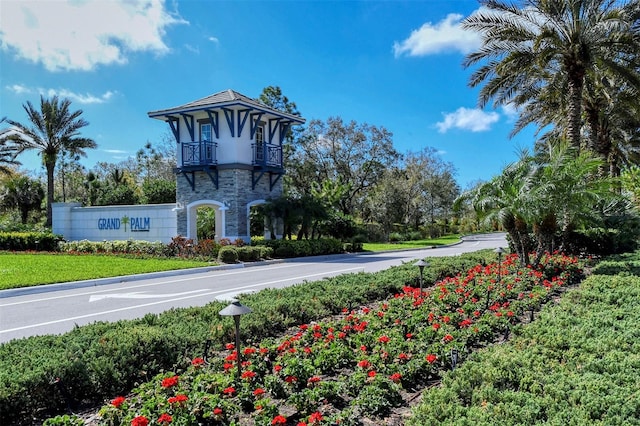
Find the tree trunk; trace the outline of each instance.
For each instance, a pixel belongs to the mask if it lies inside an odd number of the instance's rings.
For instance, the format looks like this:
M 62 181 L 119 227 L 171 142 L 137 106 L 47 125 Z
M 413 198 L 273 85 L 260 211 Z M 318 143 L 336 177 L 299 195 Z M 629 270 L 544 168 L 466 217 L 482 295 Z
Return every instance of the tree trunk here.
M 569 77 L 568 88 L 569 92 L 568 107 L 568 119 L 567 130 L 569 139 L 579 154 L 581 147 L 581 130 L 582 108 L 582 96 L 584 81 L 584 70 L 578 68 L 574 70 L 569 69 Z
M 54 201 L 54 175 L 55 163 L 51 162 L 46 162 L 45 164 L 47 176 L 47 201 L 46 220 L 45 227 L 52 227 L 52 205 Z

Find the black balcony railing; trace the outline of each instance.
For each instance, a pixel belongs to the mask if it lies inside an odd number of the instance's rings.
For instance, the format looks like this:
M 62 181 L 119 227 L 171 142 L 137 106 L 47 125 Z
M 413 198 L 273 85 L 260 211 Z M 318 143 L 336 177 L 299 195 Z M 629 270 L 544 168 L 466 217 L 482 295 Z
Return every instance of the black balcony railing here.
M 260 144 L 253 144 L 253 163 L 256 165 L 260 165 L 264 166 L 281 168 L 283 164 L 282 152 L 282 148 L 280 145 L 276 145 L 264 143 Z
M 182 166 L 211 165 L 217 164 L 217 158 L 216 153 L 217 143 L 215 142 L 204 141 L 200 142 L 196 142 L 182 143 Z

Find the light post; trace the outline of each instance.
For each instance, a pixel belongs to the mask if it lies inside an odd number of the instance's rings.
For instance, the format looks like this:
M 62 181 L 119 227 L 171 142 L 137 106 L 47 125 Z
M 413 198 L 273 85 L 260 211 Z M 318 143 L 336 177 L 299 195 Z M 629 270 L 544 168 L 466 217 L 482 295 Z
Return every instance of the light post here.
M 243 305 L 238 301 L 234 301 L 218 313 L 222 316 L 233 316 L 234 321 L 235 325 L 235 343 L 237 359 L 237 381 L 236 385 L 240 384 L 241 374 L 241 362 L 240 339 L 240 317 L 245 314 L 251 313 L 253 311 L 248 307 Z
M 494 251 L 498 256 L 498 279 L 497 283 L 500 284 L 501 282 L 501 260 L 502 254 L 506 251 L 501 247 L 497 247 Z M 486 305 L 485 310 L 487 310 L 489 306 L 490 296 L 490 289 L 491 285 L 490 282 L 487 286 L 487 292 Z
M 424 261 L 425 260 L 421 259 L 415 264 L 419 269 L 419 275 L 420 273 L 419 280 L 419 286 L 420 294 L 422 294 L 423 282 L 423 274 L 424 268 L 429 266 L 429 263 Z
M 498 283 L 501 283 L 501 258 L 503 253 L 505 252 L 503 248 L 501 247 L 499 247 L 494 250 L 494 251 L 498 256 Z

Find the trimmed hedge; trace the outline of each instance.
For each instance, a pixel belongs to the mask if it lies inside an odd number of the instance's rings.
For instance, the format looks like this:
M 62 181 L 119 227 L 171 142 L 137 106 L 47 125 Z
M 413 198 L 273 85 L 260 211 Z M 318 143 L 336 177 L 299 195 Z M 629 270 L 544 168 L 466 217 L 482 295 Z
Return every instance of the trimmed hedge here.
M 344 253 L 343 243 L 339 240 L 331 238 L 322 238 L 324 239 L 300 240 L 254 240 L 255 244 L 269 247 L 274 250 L 274 256 L 278 258 L 284 258 L 301 257 Z
M 208 348 L 220 349 L 234 338 L 234 321 L 220 317 L 218 313 L 226 304 L 214 302 L 200 308 L 176 309 L 159 315 L 149 314 L 140 320 L 98 323 L 78 328 L 61 336 L 42 336 L 12 341 L 0 346 L 0 409 L 4 424 L 32 424 L 34 418 L 46 417 L 83 404 L 98 404 L 117 394 L 125 394 L 135 386 L 162 371 L 185 368 L 194 355 L 204 354 Z M 253 309 L 253 313 L 243 318 L 241 336 L 249 342 L 278 335 L 292 326 L 339 313 L 345 308 L 351 309 L 364 304 L 383 299 L 399 291 L 407 284 L 417 285 L 418 269 L 409 263 L 373 274 L 351 274 L 293 286 L 282 289 L 269 289 L 238 298 Z M 431 266 L 424 271 L 425 283 L 433 282 L 445 276 L 465 270 L 482 261 L 495 258 L 495 254 L 488 250 L 458 257 L 430 259 Z
M 0 232 L 0 250 L 19 251 L 35 250 L 36 251 L 53 251 L 57 250 L 58 244 L 63 238 L 62 236 L 48 232 Z

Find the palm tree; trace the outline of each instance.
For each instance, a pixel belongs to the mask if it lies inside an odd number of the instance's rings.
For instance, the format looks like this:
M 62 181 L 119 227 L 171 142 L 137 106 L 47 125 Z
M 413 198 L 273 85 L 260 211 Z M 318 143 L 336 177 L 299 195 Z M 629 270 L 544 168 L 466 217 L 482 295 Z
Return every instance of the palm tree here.
M 7 180 L 5 186 L 0 194 L 0 206 L 7 208 L 15 208 L 19 210 L 22 224 L 28 223 L 29 212 L 36 210 L 40 210 L 42 201 L 44 198 L 44 193 L 40 181 L 32 179 L 24 175 L 17 175 Z
M 537 243 L 535 265 L 539 262 L 545 251 L 566 248 L 569 243 L 568 239 L 572 231 L 586 225 L 597 225 L 600 217 L 596 210 L 603 200 L 611 199 L 614 195 L 610 190 L 610 180 L 598 177 L 598 170 L 604 162 L 586 150 L 576 154 L 576 149 L 566 141 L 561 140 L 548 143 L 546 152 L 540 154 L 534 158 L 535 168 L 529 175 L 524 189 L 527 199 L 528 212 L 527 216 Z M 556 236 L 561 238 L 556 243 Z
M 455 205 L 465 201 L 470 201 L 481 222 L 488 226 L 497 223 L 508 234 L 511 241 L 511 246 L 519 257 L 521 265 L 529 264 L 529 252 L 534 247 L 529 237 L 530 230 L 528 204 L 530 200 L 526 192 L 531 175 L 534 171 L 532 158 L 527 151 L 522 151 L 519 161 L 506 166 L 501 174 L 469 191 L 464 192 L 456 201 Z
M 21 163 L 16 160 L 17 153 L 18 151 L 16 146 L 11 139 L 15 135 L 15 131 L 11 129 L 4 129 L 0 131 L 0 173 L 8 175 L 12 174 L 12 166 L 19 166 Z M 0 123 L 6 121 L 6 118 L 0 119 Z
M 52 220 L 52 204 L 54 200 L 54 172 L 58 158 L 63 152 L 72 155 L 86 156 L 85 149 L 98 147 L 92 139 L 80 137 L 79 130 L 90 123 L 81 118 L 82 110 L 70 111 L 70 99 L 59 100 L 57 95 L 47 100 L 41 95 L 40 112 L 28 101 L 23 107 L 29 119 L 30 125 L 28 126 L 12 120 L 6 120 L 12 125 L 16 127 L 19 131 L 16 136 L 12 138 L 18 146 L 19 153 L 29 150 L 38 150 L 47 174 L 47 213 L 46 226 L 51 226 Z
M 627 2 L 612 0 L 522 0 L 518 3 L 508 3 L 501 0 L 481 0 L 484 9 L 463 21 L 463 28 L 479 32 L 483 39 L 483 47 L 467 56 L 464 62 L 465 67 L 486 62 L 471 75 L 470 86 L 475 87 L 486 81 L 479 94 L 479 103 L 483 108 L 492 98 L 494 106 L 513 103 L 517 106 L 525 106 L 543 100 L 552 101 L 563 110 L 551 112 L 553 120 L 564 117 L 556 126 L 562 126 L 574 147 L 580 149 L 583 92 L 587 73 L 597 64 L 604 70 L 627 80 L 636 88 L 640 82 L 637 71 L 637 61 L 640 44 L 637 0 Z

